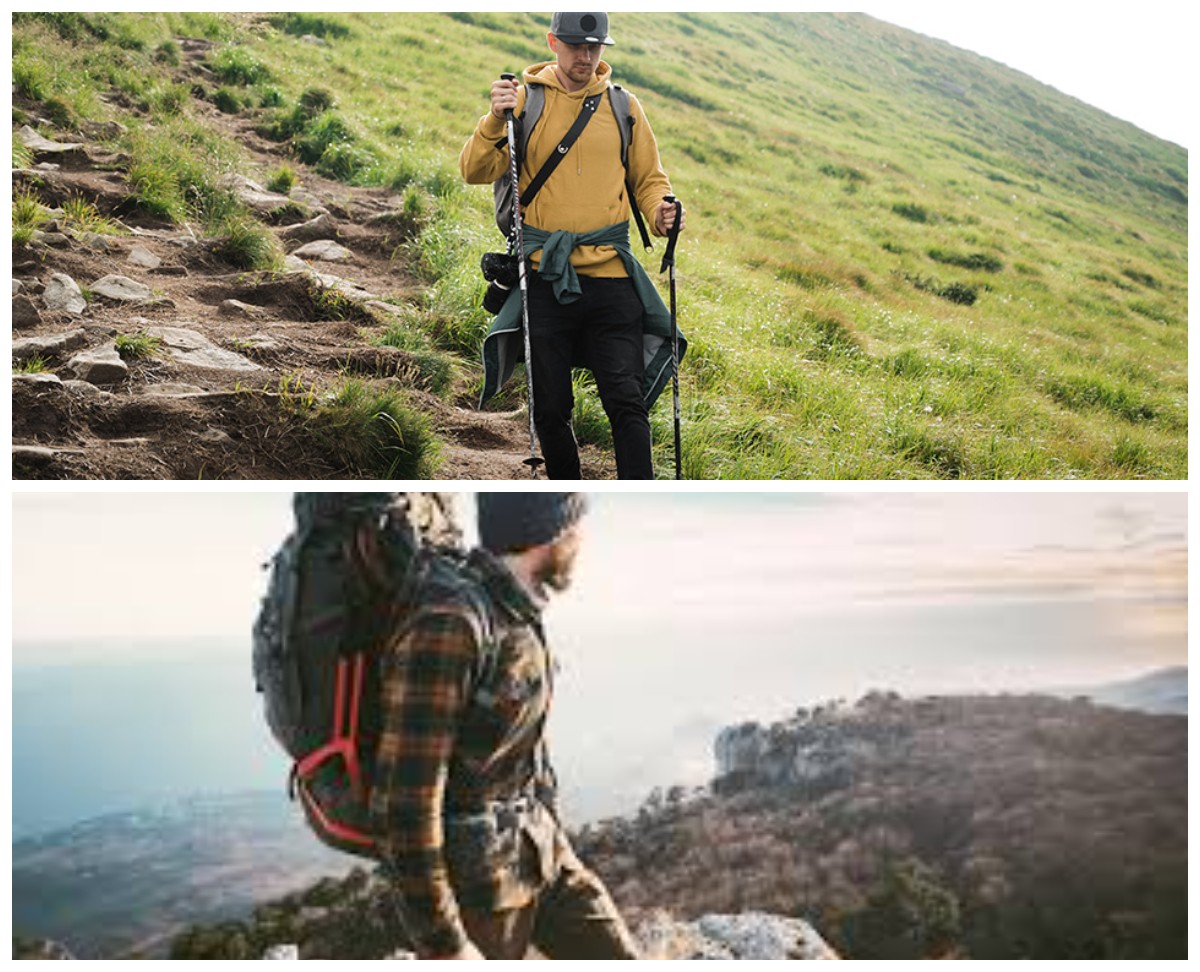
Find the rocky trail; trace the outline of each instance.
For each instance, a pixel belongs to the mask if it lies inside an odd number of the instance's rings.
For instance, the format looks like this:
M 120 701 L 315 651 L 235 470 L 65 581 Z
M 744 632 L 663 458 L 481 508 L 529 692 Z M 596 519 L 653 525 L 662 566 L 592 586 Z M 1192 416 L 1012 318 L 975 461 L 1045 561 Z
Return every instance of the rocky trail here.
M 14 478 L 86 479 L 358 479 L 370 476 L 331 457 L 288 406 L 314 389 L 323 395 L 350 375 L 377 386 L 403 387 L 443 444 L 433 477 L 450 480 L 527 478 L 528 425 L 525 411 L 477 412 L 469 380 L 460 376 L 441 396 L 424 389 L 411 353 L 372 342 L 421 300 L 423 284 L 411 270 L 403 244 L 415 230 L 393 189 L 351 187 L 323 178 L 256 132 L 253 113 L 227 115 L 196 99 L 192 110 L 210 126 L 239 143 L 250 160 L 248 171 L 271 171 L 286 162 L 299 176 L 288 194 L 270 192 L 247 175 L 230 176 L 230 185 L 245 204 L 269 226 L 287 253 L 284 272 L 241 272 L 222 257 L 219 242 L 141 211 L 123 170 L 128 160 L 105 146 L 120 130 L 112 123 L 90 123 L 62 141 L 47 140 L 29 126 L 14 134 L 33 152 L 29 168 L 13 170 L 13 191 L 35 189 L 52 216 L 12 255 L 12 473 Z M 82 231 L 63 217 L 63 205 L 81 199 L 118 226 L 115 234 Z M 183 38 L 179 81 L 204 80 L 207 43 Z M 610 456 L 583 448 L 586 478 L 610 478 L 615 475 Z M 148 356 L 121 355 L 117 339 L 130 334 L 151 338 L 157 351 Z M 19 104 L 39 124 L 37 104 Z

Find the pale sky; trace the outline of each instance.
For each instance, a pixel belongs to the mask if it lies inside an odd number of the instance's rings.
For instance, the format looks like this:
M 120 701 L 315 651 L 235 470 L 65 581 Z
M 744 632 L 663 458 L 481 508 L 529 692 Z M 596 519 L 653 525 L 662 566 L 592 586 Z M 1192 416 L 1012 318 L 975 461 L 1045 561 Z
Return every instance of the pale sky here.
M 867 8 L 865 14 L 944 41 L 1004 64 L 1155 135 L 1188 148 L 1193 140 L 1196 114 L 1189 91 L 1195 91 L 1195 33 L 1185 7 L 1176 3 L 1070 4 L 1052 1 L 1039 3 L 961 4 L 925 2 L 903 3 Z
M 595 494 L 576 586 L 552 606 L 558 630 L 601 631 L 612 624 L 669 616 L 692 628 L 771 612 L 789 616 L 910 606 L 1077 600 L 1106 605 L 1118 624 L 1186 630 L 1186 502 L 1181 493 L 755 493 Z M 70 641 L 81 651 L 104 642 L 222 638 L 243 646 L 266 577 L 260 567 L 291 525 L 290 493 L 162 492 L 19 493 L 13 497 L 13 640 L 19 650 L 35 643 Z M 459 497 L 469 519 L 472 502 Z

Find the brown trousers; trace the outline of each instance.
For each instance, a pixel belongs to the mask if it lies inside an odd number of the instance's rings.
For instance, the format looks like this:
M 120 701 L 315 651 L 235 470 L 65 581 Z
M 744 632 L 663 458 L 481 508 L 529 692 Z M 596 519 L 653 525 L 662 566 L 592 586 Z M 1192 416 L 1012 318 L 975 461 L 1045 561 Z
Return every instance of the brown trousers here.
M 462 919 L 468 935 L 486 958 L 493 960 L 523 959 L 531 946 L 548 959 L 638 959 L 636 945 L 614 903 L 599 878 L 588 869 L 576 866 L 563 868 L 556 881 L 527 906 L 503 911 L 462 910 Z

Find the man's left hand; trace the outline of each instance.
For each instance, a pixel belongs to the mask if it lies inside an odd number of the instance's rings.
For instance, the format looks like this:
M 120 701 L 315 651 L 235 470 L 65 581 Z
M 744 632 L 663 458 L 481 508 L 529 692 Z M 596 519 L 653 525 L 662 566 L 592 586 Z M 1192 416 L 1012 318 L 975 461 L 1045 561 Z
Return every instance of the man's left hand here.
M 676 208 L 676 203 L 669 203 L 665 202 L 660 203 L 655 215 L 655 226 L 658 233 L 663 236 L 668 235 L 675 222 Z M 681 205 L 681 215 L 679 228 L 681 233 L 686 227 L 687 212 Z

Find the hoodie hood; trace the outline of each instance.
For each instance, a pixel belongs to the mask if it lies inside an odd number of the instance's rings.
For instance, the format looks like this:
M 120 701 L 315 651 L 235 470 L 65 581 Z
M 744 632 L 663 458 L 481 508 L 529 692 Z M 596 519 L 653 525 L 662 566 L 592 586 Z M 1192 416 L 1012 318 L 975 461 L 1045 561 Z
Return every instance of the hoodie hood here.
M 544 61 L 526 68 L 523 74 L 524 83 L 537 83 L 558 91 L 570 97 L 584 98 L 605 91 L 613 70 L 605 61 L 601 60 L 592 79 L 586 87 L 576 92 L 568 92 L 559 79 L 556 69 L 557 61 Z

